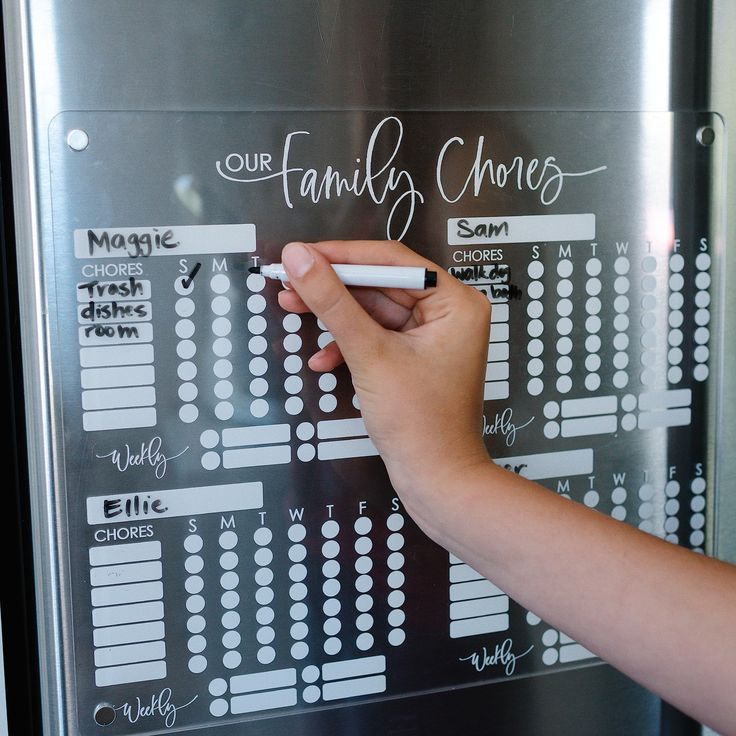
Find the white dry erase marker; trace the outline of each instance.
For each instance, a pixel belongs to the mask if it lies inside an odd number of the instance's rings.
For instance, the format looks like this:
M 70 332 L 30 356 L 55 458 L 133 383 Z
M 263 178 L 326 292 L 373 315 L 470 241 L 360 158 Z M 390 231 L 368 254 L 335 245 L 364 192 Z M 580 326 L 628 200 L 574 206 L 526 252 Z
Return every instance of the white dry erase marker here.
M 437 286 L 437 272 L 420 267 L 387 266 L 348 264 L 332 264 L 332 267 L 343 284 L 350 286 L 360 286 L 382 288 L 425 289 Z M 288 277 L 282 264 L 278 263 L 261 266 L 253 266 L 248 269 L 250 273 L 260 274 L 266 278 L 277 279 L 283 282 L 288 281 Z

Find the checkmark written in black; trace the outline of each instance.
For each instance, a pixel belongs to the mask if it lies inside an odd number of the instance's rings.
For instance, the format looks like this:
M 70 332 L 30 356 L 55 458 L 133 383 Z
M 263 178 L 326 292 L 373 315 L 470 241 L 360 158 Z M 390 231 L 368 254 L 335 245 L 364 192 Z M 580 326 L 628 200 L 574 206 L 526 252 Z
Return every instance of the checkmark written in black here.
M 191 285 L 195 277 L 199 271 L 202 264 L 198 262 L 195 265 L 192 270 L 187 277 L 182 278 L 182 285 L 184 289 L 188 289 Z

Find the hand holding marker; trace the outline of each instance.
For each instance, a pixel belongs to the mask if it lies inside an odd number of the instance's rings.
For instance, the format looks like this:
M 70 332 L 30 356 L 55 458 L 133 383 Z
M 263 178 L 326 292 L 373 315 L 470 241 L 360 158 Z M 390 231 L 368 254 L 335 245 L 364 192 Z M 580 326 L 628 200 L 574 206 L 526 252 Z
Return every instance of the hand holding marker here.
M 366 265 L 356 264 L 330 264 L 340 280 L 345 286 L 357 286 L 383 288 L 425 289 L 437 286 L 437 272 L 419 267 Z M 283 264 L 271 264 L 262 266 L 254 266 L 249 268 L 249 272 L 262 275 L 267 278 L 277 279 L 285 283 L 289 279 Z
M 732 633 L 736 612 L 736 568 L 669 543 L 560 496 L 491 462 L 481 437 L 482 393 L 490 317 L 488 298 L 439 269 L 435 288 L 345 288 L 331 262 L 366 266 L 374 263 L 434 270 L 435 265 L 398 243 L 360 241 L 288 244 L 282 254 L 284 277 L 293 289 L 279 292 L 279 302 L 286 311 L 316 314 L 336 339 L 309 359 L 311 369 L 328 372 L 345 360 L 349 367 L 367 430 L 383 458 L 393 485 L 408 512 L 429 536 L 473 567 L 521 604 L 660 696 L 723 734 L 736 734 L 736 699 L 732 696 L 736 674 L 736 636 Z

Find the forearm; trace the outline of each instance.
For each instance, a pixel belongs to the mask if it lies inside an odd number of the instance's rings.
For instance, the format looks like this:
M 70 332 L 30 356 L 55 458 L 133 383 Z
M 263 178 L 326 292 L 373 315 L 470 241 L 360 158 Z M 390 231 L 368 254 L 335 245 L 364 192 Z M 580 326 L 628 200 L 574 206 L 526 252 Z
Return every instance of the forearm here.
M 568 500 L 529 481 L 501 469 L 489 461 L 469 471 L 452 486 L 446 481 L 420 496 L 422 507 L 415 506 L 412 492 L 405 493 L 407 506 L 430 536 L 494 582 L 509 595 L 625 673 L 683 709 L 725 733 L 732 732 L 736 721 L 736 703 L 731 696 L 736 679 L 736 571 L 729 566 L 679 548 Z

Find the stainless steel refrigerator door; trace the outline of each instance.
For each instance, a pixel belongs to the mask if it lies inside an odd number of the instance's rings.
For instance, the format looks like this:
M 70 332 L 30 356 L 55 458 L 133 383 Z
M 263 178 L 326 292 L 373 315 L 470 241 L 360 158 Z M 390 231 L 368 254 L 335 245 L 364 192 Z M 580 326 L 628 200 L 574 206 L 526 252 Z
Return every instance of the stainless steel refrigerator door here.
M 321 732 L 337 725 L 360 733 L 387 722 L 398 732 L 480 723 L 485 702 L 502 728 L 563 734 L 584 724 L 600 733 L 659 726 L 659 703 L 602 667 L 514 681 L 459 693 L 448 688 L 548 670 L 589 656 L 425 542 L 391 504 L 380 509 L 381 534 L 360 532 L 359 518 L 319 519 L 315 505 L 306 510 L 316 563 L 336 524 L 348 597 L 315 588 L 305 637 L 289 618 L 302 572 L 287 523 L 310 489 L 320 488 L 320 514 L 345 484 L 353 502 L 393 503 L 378 461 L 357 429 L 348 380 L 314 386 L 297 365 L 308 341 L 325 339 L 313 326 L 297 333 L 279 321 L 242 272 L 252 251 L 273 259 L 288 238 L 399 236 L 503 302 L 489 345 L 487 428 L 492 450 L 523 473 L 553 447 L 593 478 L 536 467 L 536 476 L 560 492 L 700 549 L 712 493 L 714 405 L 722 287 L 724 126 L 716 115 L 663 111 L 700 107 L 698 27 L 709 18 L 680 3 L 578 4 L 573 14 L 526 4 L 256 4 L 132 3 L 5 3 L 17 77 L 14 107 L 19 230 L 31 245 L 21 262 L 36 529 L 48 731 L 93 733 L 115 712 L 110 734 L 250 721 L 255 732 Z M 104 636 L 121 632 L 124 603 L 99 575 L 114 562 L 163 572 L 125 585 L 162 582 L 163 594 L 142 602 L 165 634 L 147 639 L 145 659 Z M 372 134 L 376 131 L 376 160 L 396 166 L 395 186 L 331 200 L 297 176 L 278 177 L 287 139 L 316 183 L 329 165 L 362 183 Z M 148 518 L 153 504 L 182 499 L 181 488 L 203 488 L 219 514 L 204 512 L 205 541 L 162 518 L 154 523 L 109 523 L 108 511 Z M 223 577 L 230 571 L 215 528 L 238 509 L 248 533 L 233 552 L 244 586 L 233 609 L 224 605 L 226 591 L 200 596 L 200 563 Z M 522 167 L 551 155 L 580 177 L 549 176 L 536 187 L 512 184 Z M 485 585 L 479 615 L 453 617 L 453 585 Z M 135 378 L 134 406 L 123 404 L 126 380 L 129 342 L 140 340 L 138 366 L 153 365 L 152 381 Z M 509 672 L 496 661 L 473 672 L 473 655 L 509 642 L 517 655 L 533 647 Z M 557 238 L 512 234 L 543 213 L 568 218 Z M 381 593 L 380 623 L 356 607 L 366 575 Z M 143 250 L 169 230 L 186 254 L 149 258 Z M 511 452 L 505 409 L 535 421 Z M 438 582 L 423 590 L 410 565 L 427 553 Z M 495 180 L 474 194 L 473 164 L 492 157 Z M 201 263 L 202 302 L 180 292 L 195 263 Z M 268 424 L 268 464 L 246 428 Z M 125 445 L 146 467 L 120 471 Z M 520 376 L 511 377 L 503 345 L 513 344 Z M 170 495 L 120 497 L 122 477 L 138 492 Z M 571 689 L 585 688 L 590 710 L 570 701 Z M 217 499 L 234 482 L 241 507 Z M 230 350 L 246 379 L 226 376 Z M 236 246 L 211 245 L 230 241 L 222 225 L 238 225 Z M 127 278 L 135 293 L 105 299 Z M 264 608 L 278 609 L 280 628 L 266 623 Z M 536 712 L 517 712 L 530 697 L 543 703 Z M 439 695 L 414 701 L 392 697 L 430 691 Z M 440 665 L 427 659 L 426 646 L 442 649 Z M 152 715 L 136 719 L 134 704 L 151 706 Z M 395 607 L 388 596 L 397 590 L 409 600 Z M 226 626 L 228 610 L 247 623 Z M 94 363 L 119 352 L 123 363 Z M 317 585 L 321 564 L 305 572 Z M 574 323 L 567 309 L 574 303 L 582 317 Z M 382 565 L 380 576 L 356 566 Z

